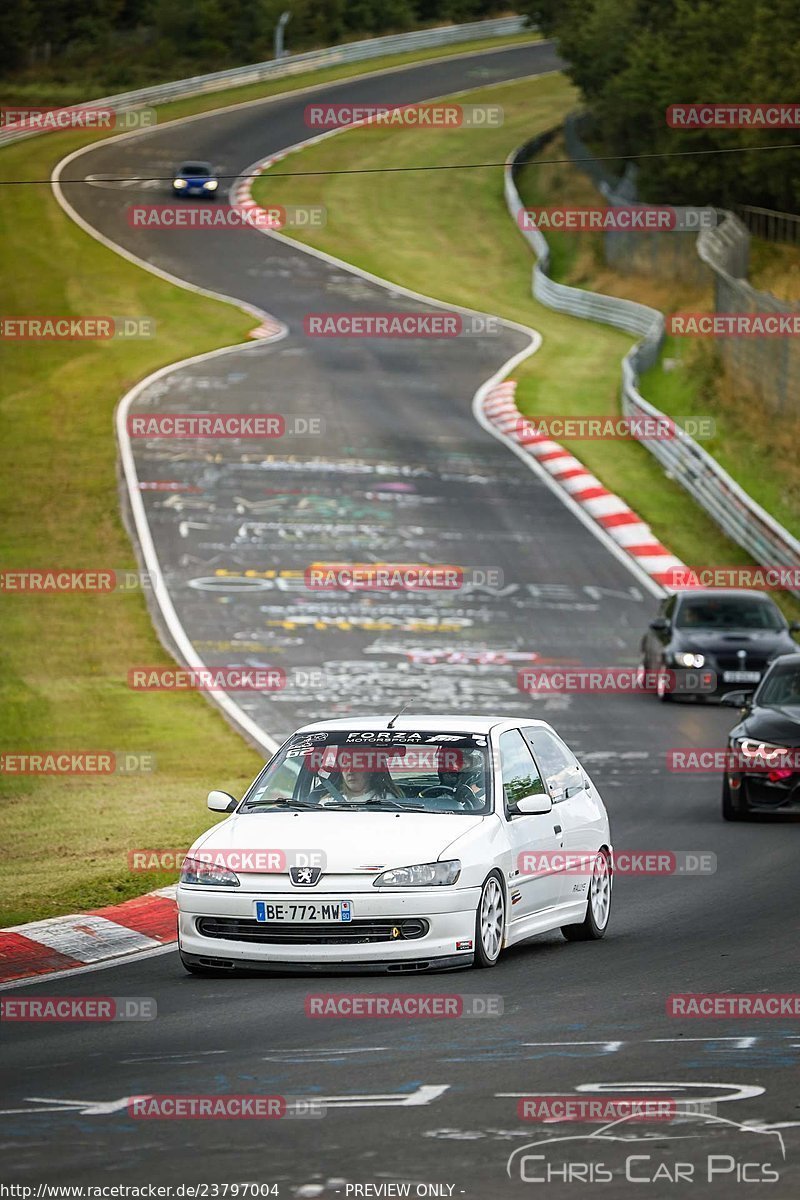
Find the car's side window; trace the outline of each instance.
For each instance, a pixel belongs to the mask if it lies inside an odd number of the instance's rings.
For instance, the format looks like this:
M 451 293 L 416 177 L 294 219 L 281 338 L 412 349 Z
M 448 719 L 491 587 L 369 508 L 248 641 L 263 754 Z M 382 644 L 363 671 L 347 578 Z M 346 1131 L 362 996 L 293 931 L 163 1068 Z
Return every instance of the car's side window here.
M 500 753 L 503 790 L 506 814 L 512 815 L 520 799 L 528 796 L 546 794 L 546 789 L 526 742 L 518 730 L 512 730 L 500 735 Z
M 541 727 L 525 727 L 522 732 L 533 752 L 544 776 L 552 799 L 554 803 L 564 800 L 584 787 L 584 776 L 583 771 L 572 752 L 548 730 Z

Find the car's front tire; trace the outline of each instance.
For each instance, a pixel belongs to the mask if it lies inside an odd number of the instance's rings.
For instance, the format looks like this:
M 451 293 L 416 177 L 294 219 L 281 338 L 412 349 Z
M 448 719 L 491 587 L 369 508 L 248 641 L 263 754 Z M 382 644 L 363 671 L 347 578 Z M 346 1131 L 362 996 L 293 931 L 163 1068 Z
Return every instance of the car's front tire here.
M 497 874 L 490 874 L 484 882 L 476 913 L 474 966 L 481 968 L 494 967 L 499 959 L 505 926 L 506 901 L 502 883 Z
M 562 935 L 570 941 L 598 940 L 604 936 L 609 925 L 611 906 L 612 874 L 609 854 L 605 848 L 601 848 L 596 856 L 589 885 L 589 892 L 585 917 L 581 923 L 568 925 L 561 927 Z

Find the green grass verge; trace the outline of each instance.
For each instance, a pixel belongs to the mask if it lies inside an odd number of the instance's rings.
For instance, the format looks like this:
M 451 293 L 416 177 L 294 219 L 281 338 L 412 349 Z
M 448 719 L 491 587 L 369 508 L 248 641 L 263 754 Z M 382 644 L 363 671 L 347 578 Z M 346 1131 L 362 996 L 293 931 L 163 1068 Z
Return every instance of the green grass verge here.
M 136 847 L 188 845 L 212 820 L 203 803 L 211 783 L 239 795 L 262 761 L 201 697 L 193 694 L 131 693 L 124 682 L 129 664 L 169 662 L 157 641 L 141 595 L 2 595 L 4 634 L 0 687 L 0 750 L 134 750 L 155 755 L 157 770 L 148 775 L 61 778 L 3 775 L 0 814 L 0 859 L 5 867 L 0 893 L 1 926 L 127 899 L 175 877 L 130 875 L 126 853 Z M 73 224 L 57 205 L 48 186 L 4 188 L 0 227 L 3 249 L 2 282 L 5 314 L 110 314 L 154 318 L 158 336 L 145 342 L 6 343 L 0 415 L 2 430 L 0 501 L 3 511 L 2 570 L 44 567 L 134 569 L 136 560 L 119 516 L 112 417 L 118 399 L 134 382 L 164 364 L 244 339 L 255 322 L 237 309 L 169 285 L 103 247 Z M 161 107 L 161 121 L 385 67 L 442 55 L 441 50 L 329 70 Z M 94 140 L 90 134 L 72 132 L 29 139 L 0 151 L 0 179 L 46 179 L 63 155 Z M 451 47 L 453 55 L 493 43 Z
M 533 259 L 504 207 L 502 169 L 492 167 L 454 171 L 424 170 L 390 174 L 333 174 L 327 177 L 272 178 L 269 170 L 255 183 L 254 195 L 261 203 L 327 204 L 327 226 L 297 238 L 406 287 L 445 301 L 491 311 L 538 328 L 545 339 L 539 352 L 516 369 L 519 405 L 524 414 L 583 415 L 618 412 L 620 361 L 633 339 L 611 328 L 557 314 L 535 302 L 529 293 Z M 548 76 L 469 93 L 469 101 L 503 104 L 506 124 L 500 129 L 423 131 L 370 128 L 349 130 L 278 163 L 276 170 L 329 171 L 503 161 L 510 149 L 558 123 L 576 101 L 576 94 L 563 76 Z M 743 551 L 728 540 L 679 485 L 668 479 L 646 449 L 629 441 L 566 442 L 607 486 L 624 497 L 674 552 L 689 563 L 731 564 L 749 561 Z M 560 247 L 561 269 L 576 268 L 591 274 L 586 247 Z

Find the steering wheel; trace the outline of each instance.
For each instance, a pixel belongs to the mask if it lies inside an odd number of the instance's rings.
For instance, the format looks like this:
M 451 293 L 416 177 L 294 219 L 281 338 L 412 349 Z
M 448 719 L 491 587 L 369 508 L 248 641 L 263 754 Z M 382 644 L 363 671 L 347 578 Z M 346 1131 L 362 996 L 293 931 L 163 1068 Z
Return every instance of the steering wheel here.
M 442 784 L 430 785 L 420 790 L 419 795 L 420 798 L 440 798 L 445 797 L 449 798 L 453 796 L 456 789 Z
M 454 793 L 454 801 L 472 811 L 478 811 L 483 809 L 484 802 L 482 798 L 475 794 L 468 785 L 462 783 L 457 786 Z

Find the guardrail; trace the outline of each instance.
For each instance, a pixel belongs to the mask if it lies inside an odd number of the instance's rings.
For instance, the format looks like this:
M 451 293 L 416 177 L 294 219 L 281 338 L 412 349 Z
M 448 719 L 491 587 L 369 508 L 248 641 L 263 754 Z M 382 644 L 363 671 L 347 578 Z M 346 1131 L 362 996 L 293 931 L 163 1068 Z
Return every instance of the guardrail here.
M 605 261 L 622 271 L 643 271 L 658 277 L 687 279 L 701 286 L 713 285 L 715 311 L 722 313 L 775 313 L 798 312 L 798 303 L 781 300 L 769 292 L 757 289 L 747 280 L 751 236 L 744 222 L 730 211 L 717 209 L 717 228 L 703 230 L 696 239 L 660 232 L 648 233 L 609 231 L 604 234 Z M 778 339 L 720 337 L 715 347 L 730 377 L 745 383 L 776 411 L 796 408 L 800 391 L 800 345 L 795 338 Z M 591 177 L 610 205 L 636 203 L 636 168 L 630 165 L 621 179 L 610 182 L 602 165 L 596 162 L 580 136 L 581 117 L 568 116 L 564 129 L 568 152 Z
M 507 209 L 536 256 L 532 279 L 532 294 L 543 304 L 562 313 L 608 324 L 642 338 L 622 359 L 621 404 L 623 414 L 667 420 L 666 416 L 643 397 L 638 389 L 639 374 L 657 362 L 664 336 L 664 318 L 662 312 L 639 303 L 561 284 L 549 278 L 550 255 L 546 240 L 538 229 L 525 229 L 521 217 L 524 207 L 515 183 L 520 164 L 536 156 L 559 131 L 555 129 L 538 136 L 513 152 L 506 161 L 504 186 Z M 674 439 L 639 439 L 661 464 L 670 477 L 682 485 L 730 538 L 750 553 L 763 566 L 781 565 L 800 569 L 800 543 L 744 491 L 696 441 L 678 427 Z M 792 592 L 800 599 L 800 589 Z
M 800 215 L 772 210 L 757 206 L 739 205 L 735 209 L 751 234 L 769 241 L 797 245 L 800 241 Z
M 283 58 L 198 76 L 82 102 L 93 107 L 128 110 L 215 92 L 226 89 L 294 75 L 316 68 L 356 62 L 419 49 L 443 47 L 460 42 L 511 35 L 527 30 L 526 17 L 512 16 L 483 21 L 435 28 L 364 40 L 294 55 L 288 55 Z M 42 130 L 32 129 L 16 130 L 9 127 L 0 130 L 0 146 L 38 134 Z M 68 108 L 80 107 L 74 104 L 62 106 Z

